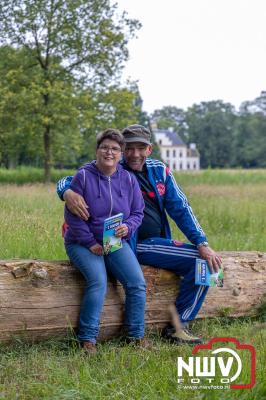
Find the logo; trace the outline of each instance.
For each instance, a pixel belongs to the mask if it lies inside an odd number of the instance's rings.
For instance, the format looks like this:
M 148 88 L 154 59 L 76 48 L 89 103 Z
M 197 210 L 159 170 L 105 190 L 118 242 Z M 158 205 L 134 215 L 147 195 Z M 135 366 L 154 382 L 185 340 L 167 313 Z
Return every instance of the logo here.
M 172 240 L 172 242 L 175 246 L 179 247 L 183 245 L 185 243 L 176 240 Z
M 162 196 L 165 194 L 165 185 L 162 183 L 160 182 L 156 184 L 157 189 L 161 197 Z
M 184 361 L 183 357 L 178 357 L 177 362 L 177 371 L 179 388 L 194 389 L 251 389 L 255 384 L 255 350 L 254 346 L 246 344 L 241 344 L 236 338 L 213 338 L 206 344 L 200 344 L 195 346 L 192 351 L 193 356 L 187 358 L 189 359 Z

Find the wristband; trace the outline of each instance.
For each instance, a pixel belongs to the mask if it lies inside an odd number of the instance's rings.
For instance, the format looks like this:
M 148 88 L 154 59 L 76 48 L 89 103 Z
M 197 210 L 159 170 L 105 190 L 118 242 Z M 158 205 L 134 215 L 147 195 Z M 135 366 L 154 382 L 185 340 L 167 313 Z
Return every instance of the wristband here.
M 204 241 L 200 243 L 197 245 L 198 250 L 199 248 L 205 246 L 203 247 L 208 247 L 209 245 L 210 244 L 206 241 Z

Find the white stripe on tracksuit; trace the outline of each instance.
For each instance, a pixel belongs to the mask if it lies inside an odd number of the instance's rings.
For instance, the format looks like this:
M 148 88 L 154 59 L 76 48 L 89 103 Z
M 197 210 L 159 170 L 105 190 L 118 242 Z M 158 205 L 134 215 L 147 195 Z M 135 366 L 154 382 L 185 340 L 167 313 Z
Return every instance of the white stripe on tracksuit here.
M 205 236 L 205 234 L 194 214 L 190 205 L 189 204 L 185 195 L 177 184 L 173 175 L 172 172 L 169 171 L 168 177 L 171 181 L 174 189 L 175 190 L 177 195 L 181 200 L 184 208 L 186 208 L 191 218 L 194 223 L 197 230 L 201 235 Z M 166 177 L 167 179 L 166 172 L 166 166 L 160 161 L 159 160 L 147 159 L 146 162 L 147 167 L 154 168 L 158 168 L 158 167 L 163 169 L 163 174 L 164 182 L 166 182 Z
M 183 253 L 176 253 L 176 255 L 178 255 L 182 256 L 186 258 L 194 258 L 196 257 L 192 255 L 188 255 Z M 147 250 L 146 252 L 158 254 L 162 254 L 161 253 L 160 251 L 152 250 Z M 164 252 L 164 254 L 172 254 L 174 253 L 168 252 Z M 138 253 L 138 250 L 137 251 Z
M 193 304 L 189 308 L 184 311 L 182 315 L 182 319 L 186 319 L 190 316 L 194 309 L 196 305 L 198 300 L 203 292 L 203 291 L 205 287 L 203 286 L 199 286 L 199 288 Z
M 66 177 L 64 178 L 62 178 L 58 183 L 58 187 L 59 191 L 62 191 L 65 187 L 65 183 L 67 179 Z
M 157 245 L 150 245 L 140 244 L 141 243 L 137 244 L 137 252 L 143 253 L 148 252 L 154 253 L 174 255 L 192 258 L 196 258 L 199 255 L 197 250 L 178 247 L 177 248 L 173 248 L 169 246 Z
M 201 227 L 195 216 L 192 211 L 192 209 L 188 203 L 186 198 L 184 194 L 180 189 L 177 184 L 171 172 L 169 175 L 170 176 L 174 187 L 178 195 L 182 200 L 184 208 L 185 207 L 186 207 L 190 215 L 196 226 L 198 231 L 203 235 L 205 235 L 204 232 Z
M 163 254 L 173 256 L 177 256 L 187 258 L 192 258 L 196 259 L 199 255 L 198 250 L 194 248 L 188 248 L 180 246 L 170 245 L 171 246 L 149 243 L 151 244 L 139 243 L 137 245 L 137 253 L 144 253 Z M 199 286 L 194 299 L 193 304 L 188 307 L 188 308 L 184 310 L 181 316 L 182 320 L 187 320 L 190 316 L 195 308 L 205 288 L 204 286 Z
M 158 249 L 165 250 L 175 253 L 188 253 L 193 254 L 196 256 L 198 256 L 199 255 L 198 250 L 192 248 L 192 249 L 181 247 L 182 246 L 178 247 L 179 246 L 174 247 L 162 245 L 154 244 L 146 244 L 138 243 L 137 246 L 137 250 L 145 251 L 146 250 L 154 249 L 154 250 Z

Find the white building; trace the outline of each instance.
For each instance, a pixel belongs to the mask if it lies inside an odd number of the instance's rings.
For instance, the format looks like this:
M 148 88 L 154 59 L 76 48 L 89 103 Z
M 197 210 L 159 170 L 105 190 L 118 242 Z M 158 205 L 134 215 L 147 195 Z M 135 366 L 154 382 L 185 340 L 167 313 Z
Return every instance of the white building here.
M 162 159 L 169 167 L 172 170 L 180 171 L 181 170 L 200 170 L 200 156 L 195 143 L 191 143 L 188 148 L 178 134 L 171 129 L 166 130 L 162 129 L 154 129 L 153 132 L 155 140 L 159 147 Z

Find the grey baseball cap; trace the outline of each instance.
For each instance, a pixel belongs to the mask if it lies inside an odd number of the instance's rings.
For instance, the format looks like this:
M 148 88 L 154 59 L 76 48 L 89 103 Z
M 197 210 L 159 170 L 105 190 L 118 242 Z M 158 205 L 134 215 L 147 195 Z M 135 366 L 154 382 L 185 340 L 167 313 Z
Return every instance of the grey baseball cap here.
M 126 143 L 140 142 L 143 143 L 150 145 L 151 143 L 151 133 L 148 128 L 145 127 L 141 125 L 135 124 L 127 127 L 122 130 L 122 134 L 124 137 Z

